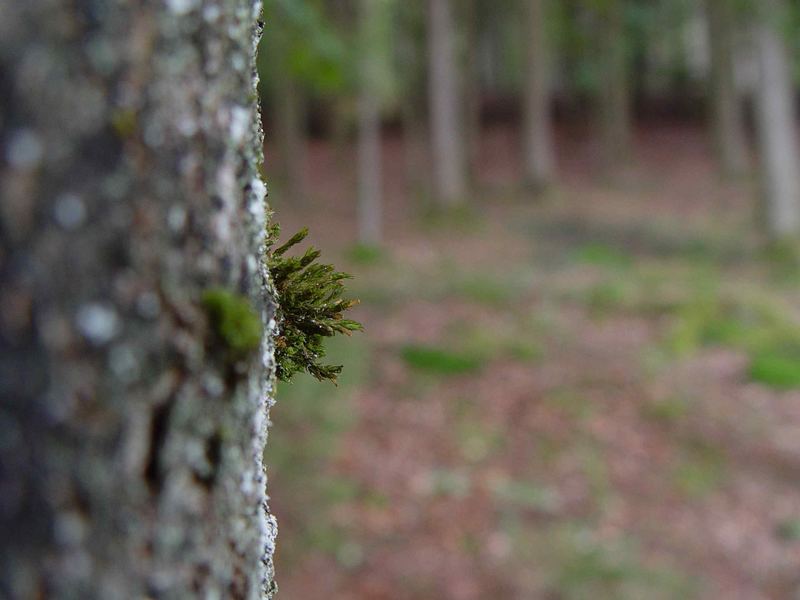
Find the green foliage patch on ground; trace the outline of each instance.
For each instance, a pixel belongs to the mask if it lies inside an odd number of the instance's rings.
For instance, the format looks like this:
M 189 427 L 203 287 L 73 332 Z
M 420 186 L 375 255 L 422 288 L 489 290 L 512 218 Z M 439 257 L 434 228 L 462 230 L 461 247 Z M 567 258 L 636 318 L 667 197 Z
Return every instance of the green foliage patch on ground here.
M 633 536 L 599 536 L 590 522 L 577 520 L 570 522 L 559 522 L 539 528 L 542 534 L 530 529 L 520 531 L 516 536 L 516 547 L 527 560 L 531 560 L 546 574 L 544 589 L 539 591 L 542 597 L 552 596 L 568 600 L 632 600 L 641 598 L 671 600 L 680 600 L 696 597 L 696 582 L 672 565 L 661 562 L 645 562 L 641 557 L 640 542 Z M 536 541 L 532 548 L 532 535 Z
M 667 347 L 678 356 L 688 356 L 704 346 L 725 346 L 741 350 L 748 354 L 750 365 L 748 371 L 751 380 L 779 389 L 791 389 L 800 387 L 800 325 L 783 309 L 762 299 L 745 297 L 736 298 L 706 297 L 687 304 L 679 311 L 666 339 Z
M 356 244 L 347 252 L 347 258 L 352 262 L 356 264 L 367 265 L 373 265 L 385 259 L 387 255 L 385 250 L 377 246 L 366 244 Z
M 752 380 L 779 389 L 793 389 L 800 388 L 800 355 L 796 352 L 780 352 L 773 349 L 754 354 L 749 369 L 749 375 Z
M 482 364 L 480 357 L 461 353 L 444 348 L 427 345 L 406 345 L 400 351 L 402 359 L 411 367 L 418 370 L 441 375 L 459 375 L 474 372 L 481 368 Z
M 633 260 L 630 254 L 624 252 L 612 246 L 600 243 L 591 243 L 580 247 L 573 253 L 573 258 L 578 262 L 601 267 L 626 269 L 633 264 Z
M 724 483 L 727 473 L 727 462 L 719 449 L 704 443 L 689 443 L 680 450 L 679 460 L 672 474 L 673 480 L 678 490 L 692 498 L 699 498 L 711 493 Z
M 776 534 L 780 540 L 788 542 L 796 542 L 800 541 L 800 518 L 794 518 L 781 521 L 776 527 Z

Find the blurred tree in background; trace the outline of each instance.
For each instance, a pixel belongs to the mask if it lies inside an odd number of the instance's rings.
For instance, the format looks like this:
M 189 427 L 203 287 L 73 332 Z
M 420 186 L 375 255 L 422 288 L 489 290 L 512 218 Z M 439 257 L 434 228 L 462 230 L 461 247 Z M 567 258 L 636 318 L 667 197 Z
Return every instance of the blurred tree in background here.
M 527 9 L 522 16 L 526 45 L 525 82 L 524 88 L 525 170 L 526 183 L 534 189 L 545 189 L 552 181 L 555 174 L 555 157 L 553 144 L 551 107 L 552 93 L 550 85 L 550 56 L 547 23 L 547 13 L 549 2 L 545 0 L 531 0 L 525 3 Z
M 308 169 L 306 148 L 309 138 L 332 137 L 342 149 L 357 135 L 361 151 L 355 172 L 360 241 L 371 244 L 381 241 L 382 187 L 380 141 L 391 131 L 402 131 L 405 156 L 405 175 L 413 195 L 423 191 L 436 205 L 460 204 L 483 185 L 477 175 L 486 123 L 499 119 L 518 123 L 522 171 L 519 182 L 537 189 L 558 182 L 556 132 L 593 123 L 597 146 L 597 166 L 609 174 L 637 157 L 634 134 L 639 123 L 657 118 L 707 119 L 721 174 L 732 176 L 747 174 L 752 139 L 758 138 L 767 207 L 782 206 L 769 229 L 796 230 L 788 207 L 799 203 L 793 196 L 790 174 L 782 174 L 774 156 L 791 165 L 793 129 L 775 125 L 786 139 L 773 149 L 770 123 L 778 119 L 778 81 L 798 72 L 796 61 L 776 66 L 788 49 L 788 41 L 767 43 L 765 28 L 746 27 L 756 6 L 748 0 L 599 0 L 583 1 L 516 0 L 499 7 L 486 0 L 418 0 L 410 2 L 395 0 L 264 0 L 268 30 L 260 60 L 267 131 L 274 131 L 266 167 L 278 185 L 287 187 L 287 200 L 302 202 Z M 774 15 L 786 11 L 783 22 L 791 24 L 799 11 L 771 3 L 757 5 L 761 24 L 775 19 Z M 749 108 L 767 105 L 774 107 L 751 112 Z M 756 82 L 768 78 L 768 87 Z M 766 89 L 772 100 L 761 97 Z
M 770 235 L 777 239 L 796 237 L 800 231 L 800 152 L 798 145 L 796 122 L 796 97 L 787 45 L 781 25 L 789 19 L 789 4 L 781 0 L 766 0 L 755 7 L 754 41 L 759 75 L 755 98 L 760 156 L 762 165 L 762 182 L 766 203 L 766 221 Z
M 737 8 L 734 0 L 705 0 L 711 63 L 709 101 L 716 154 L 723 174 L 729 177 L 745 174 L 748 163 L 748 151 L 741 95 L 736 76 L 737 42 L 739 35 Z
M 306 144 L 309 128 L 309 111 L 319 97 L 344 91 L 348 83 L 346 67 L 349 62 L 347 41 L 337 34 L 327 11 L 327 3 L 320 1 L 264 0 L 264 18 L 266 23 L 282 25 L 268 27 L 268 33 L 262 39 L 258 65 L 261 76 L 260 92 L 267 102 L 265 134 L 275 142 L 277 150 L 267 158 L 268 172 L 275 174 L 275 183 L 284 188 L 293 202 L 305 202 L 305 186 L 307 153 Z M 271 161 L 275 160 L 274 169 Z

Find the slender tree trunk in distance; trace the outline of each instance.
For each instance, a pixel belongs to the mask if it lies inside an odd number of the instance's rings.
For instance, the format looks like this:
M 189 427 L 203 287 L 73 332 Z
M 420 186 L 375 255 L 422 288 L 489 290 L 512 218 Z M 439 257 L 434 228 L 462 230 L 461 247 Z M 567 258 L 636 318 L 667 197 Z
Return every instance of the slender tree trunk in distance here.
M 427 141 L 427 129 L 425 128 L 423 115 L 424 111 L 416 106 L 413 98 L 409 98 L 403 105 L 401 109 L 401 115 L 403 135 L 403 151 L 407 184 L 409 193 L 421 193 L 426 196 L 430 195 L 431 182 L 426 158 L 430 150 Z
M 779 29 L 781 17 L 789 7 L 781 0 L 763 0 L 761 17 L 756 27 L 756 48 L 760 78 L 756 93 L 756 107 L 761 166 L 766 207 L 766 219 L 769 233 L 775 238 L 795 237 L 800 233 L 800 152 L 798 148 L 797 125 L 795 117 L 790 65 L 786 43 Z
M 724 176 L 729 177 L 739 176 L 746 172 L 748 166 L 747 145 L 744 124 L 744 116 L 735 79 L 735 8 L 730 0 L 706 0 L 705 5 L 711 51 L 711 76 L 710 89 L 712 128 L 715 148 L 720 168 Z
M 278 85 L 277 128 L 283 173 L 286 185 L 286 195 L 288 200 L 301 204 L 307 203 L 306 171 L 307 147 L 305 116 L 305 102 L 298 88 L 298 84 L 287 77 L 283 82 Z
M 428 0 L 429 13 L 428 28 L 429 76 L 429 110 L 434 192 L 437 201 L 446 206 L 453 206 L 464 202 L 467 192 L 466 169 L 462 130 L 462 102 L 455 51 L 455 36 L 451 0 Z
M 479 57 L 481 39 L 480 32 L 480 0 L 466 0 L 464 7 L 464 25 L 466 32 L 465 64 L 466 84 L 466 122 L 465 133 L 469 172 L 473 186 L 476 182 L 482 129 L 482 96 Z
M 605 0 L 600 13 L 601 59 L 604 65 L 601 84 L 600 107 L 600 124 L 602 144 L 603 161 L 607 168 L 612 169 L 626 162 L 630 156 L 631 132 L 631 106 L 629 94 L 629 79 L 627 55 L 625 43 L 625 25 L 624 16 L 625 0 Z
M 381 119 L 378 95 L 379 65 L 377 55 L 380 31 L 377 27 L 378 23 L 380 4 L 375 0 L 361 0 L 360 5 L 361 49 L 360 68 L 360 84 L 358 110 L 358 231 L 360 243 L 375 246 L 382 242 L 382 183 Z
M 332 122 L 331 141 L 333 145 L 336 157 L 336 165 L 343 172 L 348 172 L 352 165 L 352 135 L 355 124 L 357 128 L 358 101 L 350 94 L 337 94 L 331 99 L 332 107 Z M 332 22 L 335 26 L 337 35 L 344 39 L 350 39 L 353 31 L 357 29 L 357 14 L 360 8 L 354 5 L 354 0 L 330 0 L 330 13 Z
M 419 44 L 420 30 L 424 31 L 426 8 L 415 3 L 397 5 L 397 19 L 400 23 L 401 34 L 399 40 L 398 55 L 400 63 L 404 65 L 402 72 L 403 80 L 404 97 L 401 108 L 401 115 L 403 135 L 403 147 L 407 186 L 410 194 L 422 192 L 424 196 L 430 196 L 431 184 L 427 156 L 430 151 L 425 117 L 426 94 L 419 91 L 425 88 L 427 68 L 425 53 L 421 49 L 425 42 Z
M 261 320 L 249 323 L 254 336 L 272 321 L 273 305 L 266 297 L 259 257 L 265 223 L 265 187 L 257 171 L 262 155 L 254 70 L 254 52 L 261 1 L 243 0 L 104 2 L 0 1 L 0 72 L 2 76 L 0 139 L 0 398 L 0 597 L 18 599 L 269 598 L 273 595 L 272 562 L 276 524 L 268 512 L 263 458 L 272 388 L 272 336 L 264 333 L 260 349 L 234 361 L 229 348 L 215 338 L 201 301 L 205 291 L 220 287 L 253 306 Z
M 266 63 L 270 65 L 273 116 L 269 121 L 273 130 L 267 132 L 268 139 L 274 141 L 267 163 L 268 170 L 276 174 L 276 179 L 284 185 L 283 195 L 288 202 L 302 204 L 307 201 L 306 170 L 306 156 L 307 152 L 305 100 L 299 84 L 289 68 L 289 55 L 288 41 L 282 32 L 276 32 L 275 38 L 266 42 L 267 50 L 274 56 Z M 274 164 L 275 169 L 269 168 Z
M 526 0 L 525 5 L 524 26 L 527 42 L 524 105 L 524 142 L 525 174 L 526 184 L 535 190 L 543 190 L 552 183 L 555 166 L 550 104 L 549 65 L 545 24 L 547 0 Z

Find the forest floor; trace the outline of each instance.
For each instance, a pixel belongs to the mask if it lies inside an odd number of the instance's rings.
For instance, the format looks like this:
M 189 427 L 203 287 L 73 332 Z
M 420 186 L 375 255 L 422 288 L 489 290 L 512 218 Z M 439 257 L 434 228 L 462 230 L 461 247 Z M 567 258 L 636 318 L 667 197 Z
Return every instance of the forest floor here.
M 273 509 L 281 523 L 277 566 L 282 598 L 289 600 L 684 599 L 790 599 L 800 594 L 800 267 L 789 257 L 764 252 L 755 233 L 755 185 L 750 180 L 724 184 L 716 176 L 702 128 L 686 126 L 654 126 L 639 132 L 634 163 L 611 181 L 602 178 L 592 146 L 567 135 L 560 140 L 561 185 L 536 201 L 506 183 L 518 179 L 519 162 L 511 129 L 488 129 L 481 148 L 480 190 L 468 210 L 444 216 L 431 214 L 404 177 L 406 160 L 399 140 L 388 138 L 385 145 L 387 224 L 385 251 L 379 255 L 355 247 L 352 157 L 338 155 L 329 144 L 314 143 L 310 150 L 309 203 L 295 207 L 273 189 L 274 204 L 287 235 L 306 224 L 327 258 L 356 276 L 349 288 L 363 302 L 356 312 L 367 332 L 330 345 L 330 360 L 346 364 L 339 388 L 301 378 L 280 388 L 267 455 Z

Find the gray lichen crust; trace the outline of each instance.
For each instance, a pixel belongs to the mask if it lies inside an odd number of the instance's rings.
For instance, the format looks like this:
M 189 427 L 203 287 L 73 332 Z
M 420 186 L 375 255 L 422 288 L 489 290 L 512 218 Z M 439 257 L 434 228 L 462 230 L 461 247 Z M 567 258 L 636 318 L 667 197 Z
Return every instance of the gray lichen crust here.
M 266 189 L 257 171 L 262 159 L 254 57 L 261 3 L 257 0 L 0 0 L 0 227 L 0 529 L 0 598 L 270 598 L 274 591 L 272 557 L 277 526 L 269 512 L 263 457 L 274 381 L 272 333 L 274 311 L 260 271 L 266 213 Z M 265 326 L 260 352 L 231 363 L 212 340 L 199 299 L 212 286 L 250 297 Z

